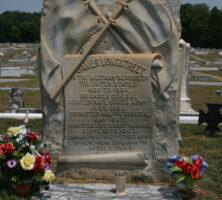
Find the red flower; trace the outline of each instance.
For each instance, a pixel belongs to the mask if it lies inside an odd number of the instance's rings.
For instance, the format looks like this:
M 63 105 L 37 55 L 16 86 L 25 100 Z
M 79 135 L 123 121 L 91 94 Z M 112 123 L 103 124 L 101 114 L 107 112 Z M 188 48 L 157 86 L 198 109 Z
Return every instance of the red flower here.
M 46 163 L 46 159 L 42 156 L 36 156 L 35 158 L 34 167 L 33 171 L 37 171 L 43 169 L 45 167 Z
M 42 155 L 46 160 L 47 163 L 51 164 L 51 157 L 49 153 L 45 153 L 43 150 Z
M 14 145 L 10 142 L 8 143 L 4 143 L 0 145 L 0 154 L 4 154 L 3 155 L 10 153 L 10 152 L 15 150 L 15 149 Z
M 183 169 L 184 173 L 191 174 L 192 170 L 193 164 L 189 163 L 186 163 L 186 165 Z
M 198 168 L 194 163 L 192 166 L 191 174 L 192 178 L 196 178 L 196 179 L 200 178 L 200 168 Z
M 30 132 L 28 135 L 28 137 L 29 139 L 34 141 L 39 139 L 39 133 L 34 133 Z
M 179 160 L 175 161 L 175 165 L 179 168 L 184 169 L 182 168 L 186 167 L 186 163 L 184 159 L 180 160 L 182 161 Z
M 201 166 L 203 161 L 199 156 L 194 162 L 194 163 L 198 168 L 199 170 Z

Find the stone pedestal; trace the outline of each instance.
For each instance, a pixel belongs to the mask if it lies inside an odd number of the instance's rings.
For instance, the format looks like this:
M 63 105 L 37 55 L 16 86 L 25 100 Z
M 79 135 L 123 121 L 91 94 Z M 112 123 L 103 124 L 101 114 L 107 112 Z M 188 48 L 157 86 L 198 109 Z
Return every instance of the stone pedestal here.
M 181 61 L 180 70 L 182 71 L 180 72 L 182 77 L 181 80 L 181 87 L 180 106 L 180 115 L 197 115 L 198 113 L 194 111 L 191 107 L 191 101 L 188 95 L 189 82 L 190 66 L 190 48 L 191 50 L 190 44 L 181 39 L 180 42 Z

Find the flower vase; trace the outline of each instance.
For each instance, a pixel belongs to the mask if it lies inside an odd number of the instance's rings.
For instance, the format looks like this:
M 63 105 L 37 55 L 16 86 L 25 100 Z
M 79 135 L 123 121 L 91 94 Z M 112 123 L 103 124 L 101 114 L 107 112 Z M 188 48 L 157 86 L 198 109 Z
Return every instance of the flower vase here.
M 192 198 L 195 194 L 192 190 L 185 182 L 186 181 L 179 181 L 181 182 L 177 182 L 176 185 L 176 194 L 177 196 L 182 198 L 183 199 L 188 199 Z
M 23 183 L 17 184 L 19 183 L 12 182 L 11 184 L 13 189 L 15 193 L 21 196 L 24 196 L 29 194 L 30 192 L 30 183 Z

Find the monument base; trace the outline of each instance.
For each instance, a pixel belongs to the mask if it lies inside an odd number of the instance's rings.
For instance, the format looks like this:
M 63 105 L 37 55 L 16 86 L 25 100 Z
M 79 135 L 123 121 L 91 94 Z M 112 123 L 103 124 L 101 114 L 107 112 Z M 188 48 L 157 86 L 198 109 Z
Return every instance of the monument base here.
M 180 115 L 185 116 L 183 115 L 187 115 L 191 116 L 190 115 L 194 116 L 198 115 L 198 112 L 197 112 L 191 108 L 191 102 L 190 98 L 181 98 L 180 107 Z
M 110 164 L 106 163 L 81 164 L 79 163 L 73 164 L 75 163 L 58 163 L 56 171 L 56 177 L 60 179 L 68 180 L 73 179 L 73 181 L 78 180 L 88 180 L 89 182 L 95 180 L 102 182 L 107 181 L 115 182 L 115 175 L 117 171 L 125 171 L 128 175 L 127 180 L 132 183 L 136 182 L 147 183 L 168 183 L 172 179 L 165 169 L 154 168 L 154 164 L 150 162 L 150 165 L 146 165 L 143 163 L 139 164 L 133 163 L 132 164 L 128 163 L 116 163 L 118 162 Z

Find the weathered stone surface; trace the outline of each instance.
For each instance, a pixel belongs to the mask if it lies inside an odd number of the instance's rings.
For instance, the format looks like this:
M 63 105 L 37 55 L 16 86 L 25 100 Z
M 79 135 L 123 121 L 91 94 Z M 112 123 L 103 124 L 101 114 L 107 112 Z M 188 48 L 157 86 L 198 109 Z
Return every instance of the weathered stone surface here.
M 111 184 L 57 184 L 51 186 L 49 191 L 42 191 L 40 195 L 31 198 L 31 200 L 81 200 L 111 200 L 115 199 L 128 200 L 136 200 L 134 199 L 143 200 L 179 200 L 182 199 L 174 195 L 175 191 L 176 191 L 175 187 L 153 186 L 130 185 L 126 186 L 126 195 L 117 195 L 115 192 L 115 185 Z
M 168 175 L 165 163 L 169 156 L 178 152 L 178 106 L 179 76 L 178 72 L 180 27 L 179 22 L 179 0 L 173 2 L 169 0 L 159 1 L 154 0 L 132 1 L 128 4 L 121 5 L 115 0 L 106 1 L 102 0 L 93 0 L 87 4 L 82 1 L 65 0 L 54 3 L 50 0 L 45 0 L 42 17 L 41 34 L 41 51 L 39 55 L 39 62 L 41 78 L 44 119 L 44 139 L 53 155 L 55 168 L 58 160 L 57 170 L 61 175 L 81 178 L 89 177 L 105 179 L 112 179 L 114 171 L 118 169 L 124 169 L 129 171 L 130 176 L 139 176 L 151 182 L 166 178 Z M 104 59 L 117 58 L 103 68 L 98 58 Z M 118 76 L 127 80 L 116 82 Z M 114 102 L 114 97 L 116 98 L 115 103 L 108 106 L 104 103 Z M 104 81 L 103 77 L 109 77 L 112 81 Z M 145 70 L 141 70 L 140 66 L 145 66 Z M 139 58 L 144 54 L 146 58 Z M 65 85 L 64 90 L 59 90 Z M 84 106 L 84 103 L 92 103 Z M 102 10 L 100 12 L 95 6 Z M 137 81 L 132 81 L 135 77 Z
M 137 164 L 141 162 L 140 154 L 146 153 L 148 157 L 152 157 L 153 116 L 151 78 L 151 66 L 154 59 L 159 55 L 153 54 L 140 54 L 126 55 L 128 54 L 98 55 L 94 54 L 89 57 L 78 70 L 78 73 L 74 75 L 65 89 L 66 121 L 67 132 L 65 149 L 59 161 L 61 162 L 76 163 L 86 162 L 95 163 L 106 163 L 110 166 L 114 163 L 128 162 Z M 68 56 L 63 63 L 63 73 L 65 74 L 69 66 L 77 56 Z

